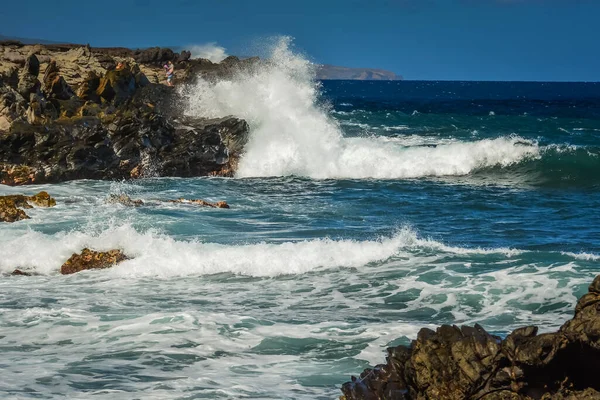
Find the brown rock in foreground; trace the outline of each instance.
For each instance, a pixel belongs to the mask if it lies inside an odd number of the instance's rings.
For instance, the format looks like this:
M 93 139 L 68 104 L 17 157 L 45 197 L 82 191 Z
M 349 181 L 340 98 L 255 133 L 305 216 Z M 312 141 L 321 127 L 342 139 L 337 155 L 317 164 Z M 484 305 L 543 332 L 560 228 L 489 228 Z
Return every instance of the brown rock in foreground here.
M 33 196 L 15 195 L 0 196 L 0 222 L 15 222 L 21 220 L 31 218 L 23 210 L 23 208 L 27 209 L 32 208 L 32 204 L 39 207 L 52 207 L 56 205 L 56 201 L 47 192 L 43 191 Z
M 109 268 L 129 258 L 123 254 L 123 252 L 119 250 L 111 250 L 107 252 L 99 252 L 84 248 L 80 254 L 73 254 L 61 267 L 61 273 L 63 275 L 76 273 L 84 270 Z
M 600 399 L 600 380 L 597 375 L 600 368 L 600 274 L 589 287 L 589 292 L 578 301 L 574 317 L 553 333 L 537 334 L 537 327 L 529 326 L 515 330 L 503 340 L 499 337 L 489 334 L 479 325 L 472 327 L 442 326 L 436 330 L 422 329 L 411 345 L 388 348 L 387 363 L 364 371 L 359 378 L 354 377 L 342 386 L 342 399 L 349 400 L 462 400 L 466 399 L 491 400 L 510 399 L 519 400 Z

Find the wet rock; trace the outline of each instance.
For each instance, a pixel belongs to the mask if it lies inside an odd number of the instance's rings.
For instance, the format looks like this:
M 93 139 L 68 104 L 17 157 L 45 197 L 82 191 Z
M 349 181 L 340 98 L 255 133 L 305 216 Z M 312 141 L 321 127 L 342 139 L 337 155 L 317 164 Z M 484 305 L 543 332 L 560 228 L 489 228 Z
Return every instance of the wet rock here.
M 343 400 L 372 399 L 453 399 L 476 399 L 481 400 L 524 399 L 600 399 L 600 384 L 595 373 L 600 367 L 600 276 L 589 286 L 589 292 L 579 300 L 574 318 L 563 325 L 558 332 L 539 334 L 534 326 L 520 328 L 514 331 L 503 340 L 488 333 L 480 326 L 470 327 L 443 326 L 434 331 L 423 328 L 410 346 L 400 346 L 388 349 L 387 363 L 364 371 L 358 379 L 354 378 L 342 386 Z
M 208 202 L 200 199 L 191 200 L 183 199 L 185 198 L 181 198 L 176 200 L 171 200 L 170 202 L 176 203 L 180 203 L 197 205 L 209 207 L 214 208 L 230 208 L 230 206 L 224 201 L 219 201 L 215 203 Z
M 14 222 L 30 218 L 22 209 L 18 208 L 14 200 L 5 196 L 0 198 L 0 222 Z
M 56 204 L 56 200 L 50 196 L 47 192 L 43 191 L 42 191 L 37 194 L 29 197 L 27 197 L 27 202 L 33 204 L 38 207 L 54 207 Z
M 128 196 L 123 194 L 121 195 L 112 194 L 106 199 L 106 203 L 113 204 L 121 204 L 127 206 L 135 206 L 135 207 L 143 205 L 145 203 L 141 200 L 137 199 L 132 199 Z
M 23 271 L 19 269 L 15 269 L 11 274 L 13 276 L 31 276 L 32 274 Z
M 0 183 L 12 185 L 58 182 L 75 179 L 126 179 L 153 176 L 232 176 L 235 172 L 239 158 L 247 141 L 249 128 L 245 121 L 232 117 L 215 119 L 191 118 L 183 116 L 182 98 L 178 91 L 156 82 L 164 82 L 163 62 L 169 60 L 176 62 L 178 80 L 186 81 L 187 66 L 192 64 L 215 77 L 223 71 L 229 71 L 237 61 L 232 58 L 223 65 L 189 59 L 190 52 L 175 54 L 171 50 L 159 48 L 136 51 L 120 48 L 100 49 L 77 45 L 30 45 L 0 43 L 0 154 Z M 14 89 L 6 83 L 20 70 Z M 42 86 L 37 77 L 41 72 Z
M 61 273 L 63 275 L 76 273 L 84 270 L 109 268 L 129 258 L 123 254 L 123 252 L 119 250 L 112 250 L 105 252 L 100 252 L 84 248 L 80 254 L 73 254 L 61 267 Z

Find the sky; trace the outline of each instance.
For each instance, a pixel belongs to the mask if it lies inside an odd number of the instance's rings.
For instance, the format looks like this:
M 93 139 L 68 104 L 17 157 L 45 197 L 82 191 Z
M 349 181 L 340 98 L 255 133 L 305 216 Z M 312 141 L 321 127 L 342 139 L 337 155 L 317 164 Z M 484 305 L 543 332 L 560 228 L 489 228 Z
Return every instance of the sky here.
M 26 4 L 10 0 L 0 7 L 0 35 L 89 44 L 97 47 L 206 46 L 234 55 L 249 56 L 259 54 L 274 35 L 293 36 L 295 48 L 313 62 L 354 67 L 379 68 L 395 72 L 410 80 L 506 80 L 551 81 L 600 81 L 600 0 L 209 0 L 127 0 L 100 2 L 76 0 L 28 0 Z

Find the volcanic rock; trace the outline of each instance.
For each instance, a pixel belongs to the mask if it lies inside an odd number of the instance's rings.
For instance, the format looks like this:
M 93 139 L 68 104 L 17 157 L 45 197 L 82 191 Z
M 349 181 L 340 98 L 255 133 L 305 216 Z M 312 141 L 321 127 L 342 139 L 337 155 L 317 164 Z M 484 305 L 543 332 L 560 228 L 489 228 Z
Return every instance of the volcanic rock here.
M 123 194 L 121 195 L 112 194 L 106 199 L 106 203 L 113 204 L 121 204 L 127 206 L 135 206 L 135 207 L 143 205 L 145 203 L 141 200 L 135 199 L 135 200 L 130 198 L 129 196 Z
M 214 208 L 230 208 L 230 206 L 224 201 L 219 201 L 215 203 L 208 202 L 200 199 L 191 200 L 183 199 L 185 198 L 181 198 L 176 200 L 172 200 L 169 202 L 178 203 L 191 204 L 209 207 Z
M 179 92 L 155 82 L 165 82 L 164 71 L 161 64 L 166 60 L 175 61 L 178 82 L 192 80 L 191 73 L 208 74 L 214 77 L 230 72 L 236 65 L 246 62 L 232 58 L 223 64 L 206 64 L 201 61 L 189 59 L 190 52 L 175 53 L 170 50 L 159 48 L 136 51 L 121 48 L 101 49 L 75 45 L 45 45 L 27 46 L 16 42 L 0 43 L 0 150 L 0 183 L 12 185 L 58 182 L 75 179 L 127 179 L 154 176 L 233 176 L 248 136 L 249 127 L 245 121 L 232 117 L 215 119 L 193 118 L 184 115 L 183 98 Z M 17 91 L 7 83 L 20 67 Z M 43 88 L 37 78 L 41 71 L 43 75 Z
M 15 222 L 21 220 L 31 218 L 22 209 L 28 209 L 33 208 L 31 204 L 40 207 L 52 207 L 56 205 L 56 201 L 47 192 L 43 191 L 33 196 L 15 195 L 0 196 L 0 222 Z
M 21 220 L 30 218 L 22 209 L 18 208 L 14 200 L 4 196 L 0 198 L 0 222 L 15 222 Z
M 123 254 L 121 250 L 111 250 L 107 252 L 99 252 L 85 248 L 84 248 L 80 254 L 73 254 L 61 267 L 61 274 L 65 275 L 79 272 L 84 270 L 109 268 L 129 258 Z
M 40 69 L 40 64 L 38 59 L 35 54 L 32 54 L 27 57 L 25 64 L 19 76 L 19 80 L 17 88 L 18 92 L 25 98 L 29 98 L 30 94 L 38 92 L 41 86 L 38 77 Z
M 470 327 L 442 326 L 436 330 L 422 329 L 410 346 L 389 347 L 386 363 L 364 371 L 359 378 L 354 378 L 342 386 L 343 400 L 384 399 L 403 399 L 407 400 L 426 399 L 452 400 L 467 399 L 495 400 L 506 399 L 524 400 L 539 399 L 600 399 L 600 384 L 596 372 L 600 367 L 600 274 L 589 287 L 589 292 L 579 300 L 574 317 L 563 325 L 557 332 L 538 334 L 536 327 L 530 326 L 517 329 L 504 339 L 487 333 L 481 326 Z

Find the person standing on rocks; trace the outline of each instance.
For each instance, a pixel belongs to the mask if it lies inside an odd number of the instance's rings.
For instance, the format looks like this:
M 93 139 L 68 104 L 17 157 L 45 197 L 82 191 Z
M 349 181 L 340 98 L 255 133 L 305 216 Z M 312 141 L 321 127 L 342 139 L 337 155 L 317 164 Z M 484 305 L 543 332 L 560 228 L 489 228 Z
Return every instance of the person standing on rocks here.
M 169 60 L 165 66 L 167 79 L 167 85 L 172 87 L 173 85 L 174 70 L 174 66 L 172 62 L 170 61 Z

